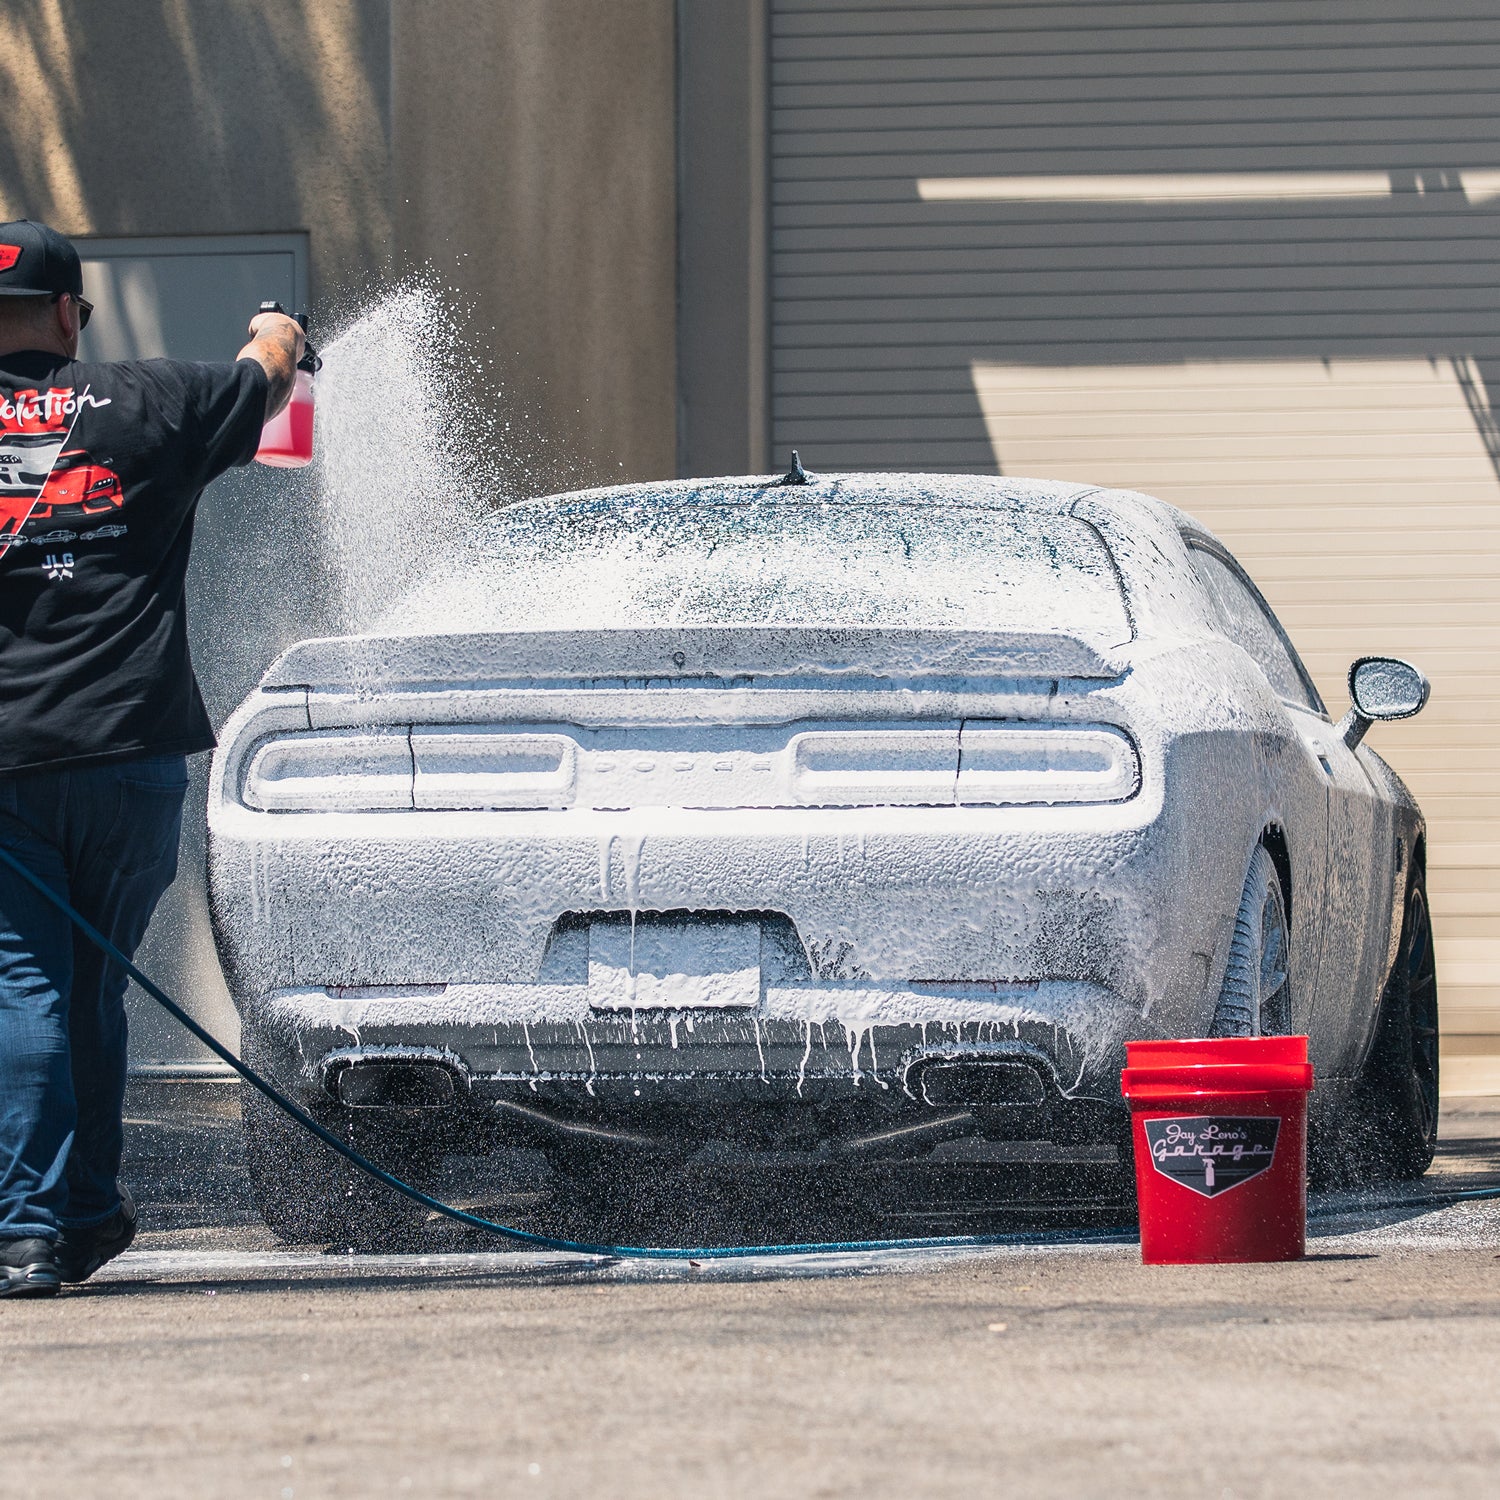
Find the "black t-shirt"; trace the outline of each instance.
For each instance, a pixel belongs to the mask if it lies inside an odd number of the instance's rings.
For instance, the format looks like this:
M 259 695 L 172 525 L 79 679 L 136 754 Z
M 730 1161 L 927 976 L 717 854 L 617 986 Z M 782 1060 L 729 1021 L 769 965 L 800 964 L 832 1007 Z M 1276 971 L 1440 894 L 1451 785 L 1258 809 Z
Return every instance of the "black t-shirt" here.
M 215 740 L 189 660 L 184 588 L 196 506 L 204 487 L 232 466 L 248 464 L 258 446 L 268 389 L 267 376 L 255 361 L 215 364 L 155 360 L 93 364 L 37 351 L 0 356 L 0 772 L 211 749 Z

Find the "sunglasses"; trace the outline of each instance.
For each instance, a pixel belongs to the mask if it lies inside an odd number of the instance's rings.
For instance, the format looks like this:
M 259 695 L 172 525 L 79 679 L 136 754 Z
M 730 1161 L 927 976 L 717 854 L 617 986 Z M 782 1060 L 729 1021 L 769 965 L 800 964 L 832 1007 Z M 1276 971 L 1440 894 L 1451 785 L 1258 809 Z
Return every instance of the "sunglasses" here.
M 51 300 L 55 302 L 66 296 L 72 296 L 74 302 L 79 311 L 79 328 L 80 332 L 87 327 L 94 310 L 94 305 L 85 298 L 68 293 L 58 293 L 53 295 Z

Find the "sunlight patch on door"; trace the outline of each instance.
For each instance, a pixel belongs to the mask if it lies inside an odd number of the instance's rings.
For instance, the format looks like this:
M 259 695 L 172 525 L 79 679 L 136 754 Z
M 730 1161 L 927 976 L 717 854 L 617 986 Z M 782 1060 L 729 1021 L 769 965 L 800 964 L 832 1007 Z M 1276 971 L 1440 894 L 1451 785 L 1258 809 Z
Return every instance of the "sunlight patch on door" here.
M 1312 200 L 1379 199 L 1410 195 L 1462 193 L 1469 203 L 1484 203 L 1500 196 L 1500 170 L 1429 171 L 1259 172 L 1132 174 L 1071 174 L 981 177 L 934 177 L 917 179 L 918 196 L 923 202 L 1190 203 L 1249 201 L 1266 202 Z
M 1500 1032 L 1500 806 L 1491 771 L 1500 757 L 1500 495 L 1493 419 L 1471 360 L 1269 360 L 1054 367 L 975 362 L 973 382 L 1001 473 L 1141 490 L 1180 506 L 1219 534 L 1247 566 L 1281 617 L 1335 715 L 1345 708 L 1347 665 L 1361 654 L 1390 653 L 1415 660 L 1434 681 L 1433 703 L 1414 721 L 1380 727 L 1371 740 L 1411 785 L 1429 819 L 1429 859 L 1446 1032 Z

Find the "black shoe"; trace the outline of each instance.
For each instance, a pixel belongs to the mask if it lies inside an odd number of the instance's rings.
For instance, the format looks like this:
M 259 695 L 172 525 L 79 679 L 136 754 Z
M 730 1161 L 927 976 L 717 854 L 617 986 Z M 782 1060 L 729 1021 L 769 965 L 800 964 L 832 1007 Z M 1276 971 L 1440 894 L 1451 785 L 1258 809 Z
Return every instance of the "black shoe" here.
M 25 1297 L 53 1296 L 58 1292 L 62 1281 L 61 1271 L 54 1246 L 46 1240 L 39 1238 L 0 1241 L 0 1298 L 12 1296 Z
M 64 1227 L 56 1247 L 62 1282 L 72 1284 L 84 1282 L 107 1262 L 124 1252 L 134 1240 L 137 1230 L 137 1211 L 131 1195 L 122 1185 L 120 1189 L 121 1207 L 113 1216 L 95 1225 Z

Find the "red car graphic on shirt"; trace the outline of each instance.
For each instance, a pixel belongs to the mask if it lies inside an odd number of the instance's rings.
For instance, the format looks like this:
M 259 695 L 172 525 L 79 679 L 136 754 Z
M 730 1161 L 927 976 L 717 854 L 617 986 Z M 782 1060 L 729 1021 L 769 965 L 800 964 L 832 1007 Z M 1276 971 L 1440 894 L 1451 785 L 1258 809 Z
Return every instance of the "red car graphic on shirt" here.
M 118 476 L 110 468 L 90 462 L 86 451 L 61 453 L 30 518 L 35 521 L 94 516 L 118 508 L 123 504 L 123 494 Z
M 119 508 L 124 502 L 119 477 L 108 467 L 94 463 L 85 449 L 62 451 L 66 436 L 58 433 L 9 433 L 0 433 L 0 536 L 16 535 L 29 523 L 46 523 L 97 516 Z

